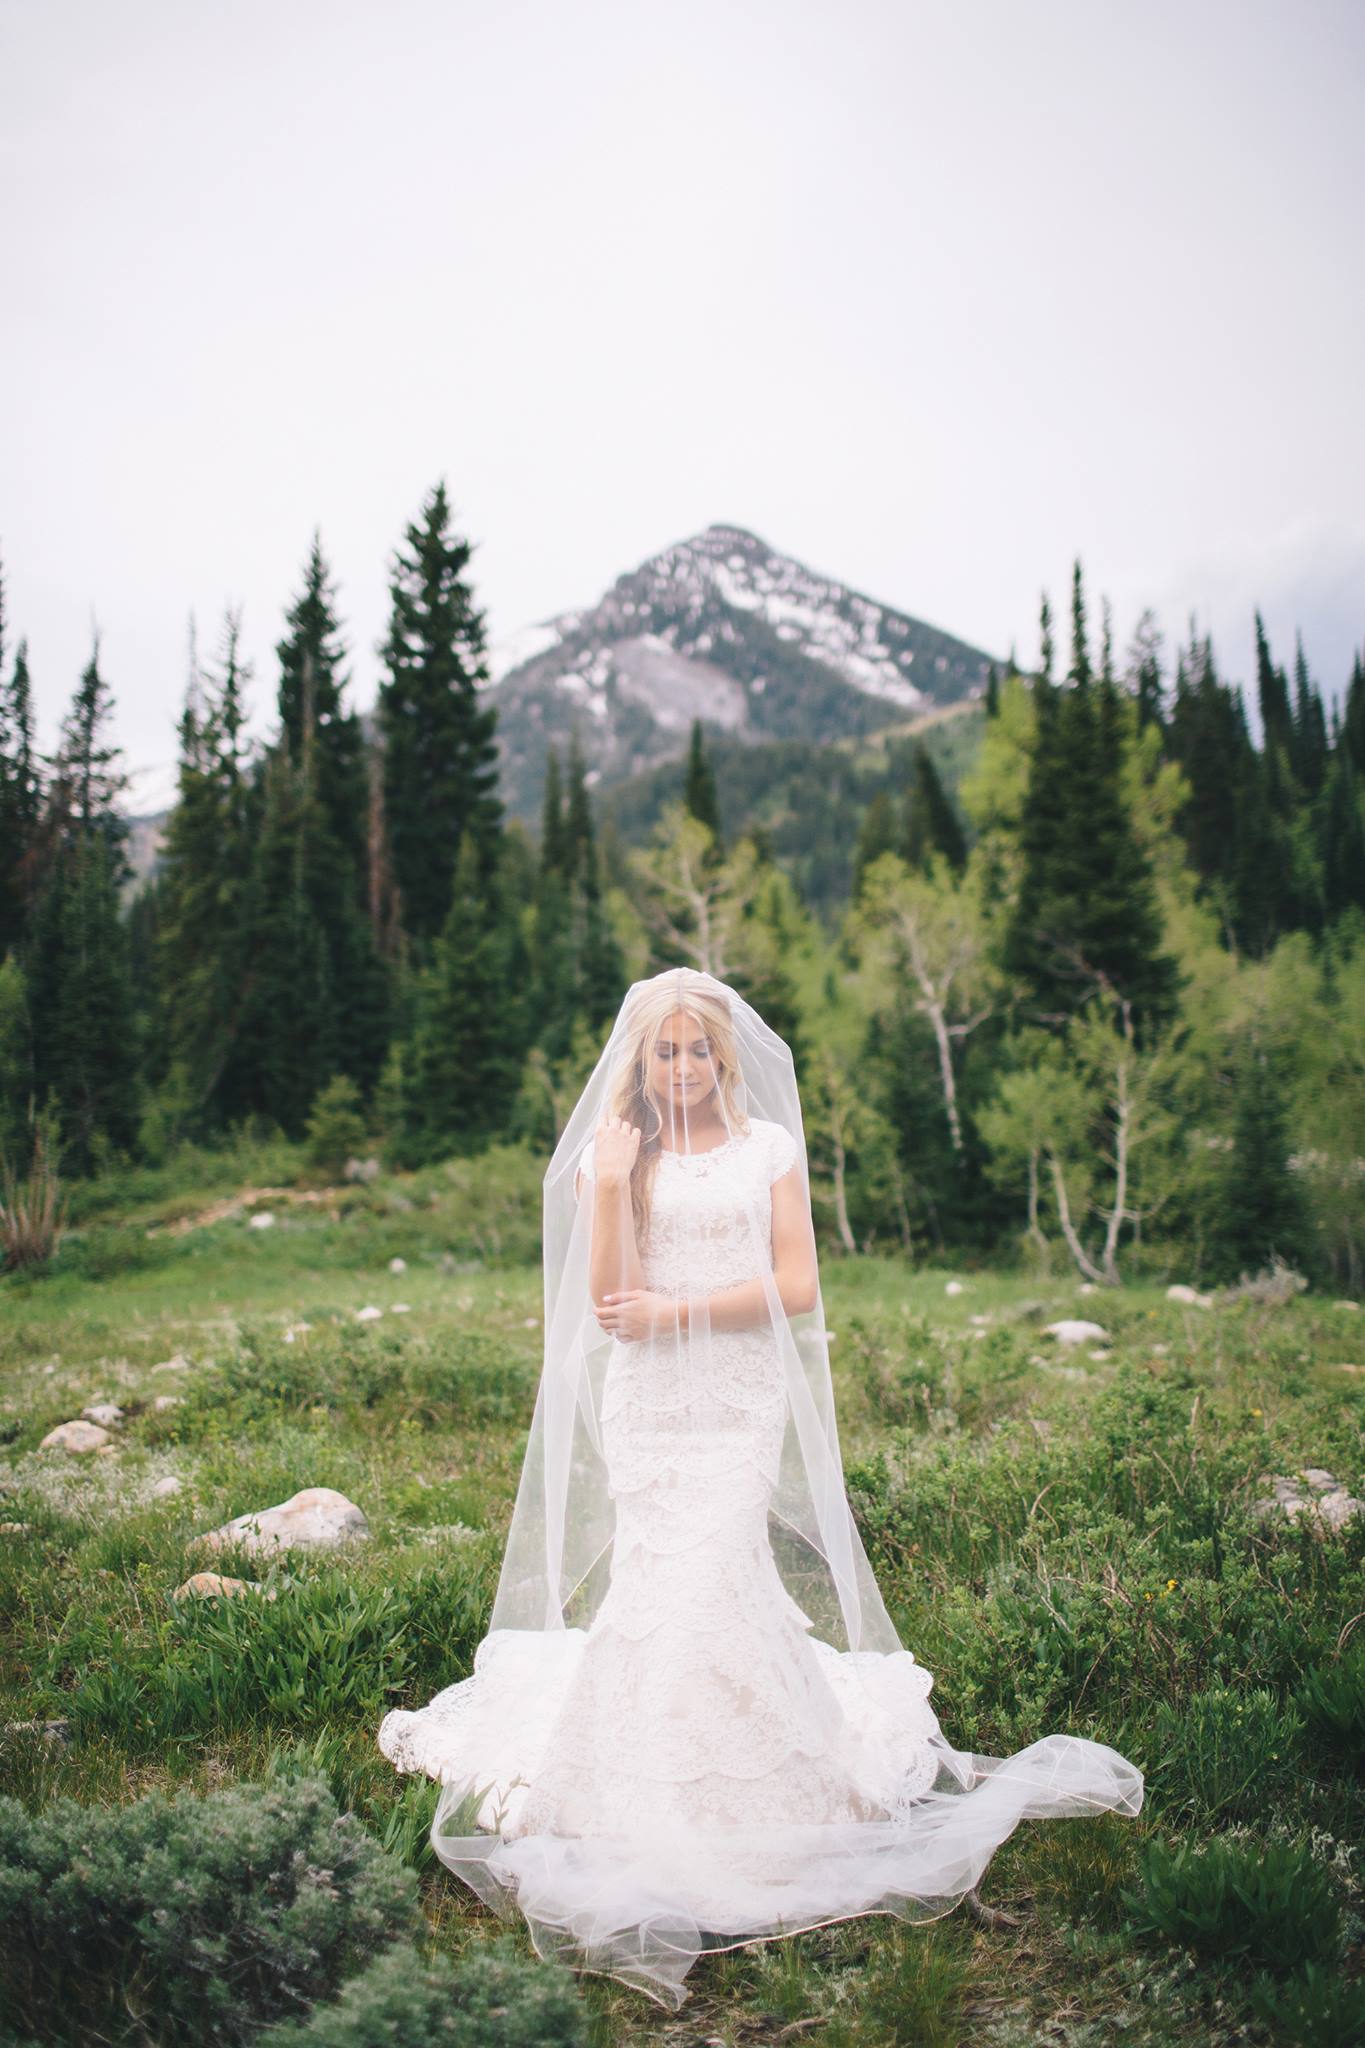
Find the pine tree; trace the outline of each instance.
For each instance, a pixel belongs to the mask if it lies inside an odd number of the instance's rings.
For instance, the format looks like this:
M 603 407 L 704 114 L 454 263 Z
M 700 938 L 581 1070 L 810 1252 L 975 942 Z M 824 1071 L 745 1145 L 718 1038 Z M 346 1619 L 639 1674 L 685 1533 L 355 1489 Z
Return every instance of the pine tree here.
M 28 926 L 37 880 L 38 841 L 43 802 L 43 785 L 34 740 L 34 720 L 26 641 L 19 641 L 11 681 L 6 687 L 0 662 L 0 958 L 9 948 L 21 945 Z
M 1328 749 L 1325 715 L 1321 695 L 1308 672 L 1301 632 L 1296 631 L 1295 672 L 1295 695 L 1291 747 L 1291 760 L 1296 783 L 1311 797 L 1316 797 L 1323 789 L 1327 775 Z
M 1073 688 L 1040 700 L 1037 736 L 1019 833 L 1025 869 L 1003 949 L 1005 967 L 1031 987 L 1035 1016 L 1059 1026 L 1103 983 L 1132 1003 L 1139 1034 L 1167 1020 L 1174 1007 L 1178 974 L 1174 960 L 1161 952 L 1161 922 L 1150 864 L 1139 842 L 1122 794 L 1123 720 L 1117 686 L 1089 681 L 1082 644 L 1072 655 L 1083 676 Z
M 475 606 L 467 575 L 472 547 L 448 532 L 450 512 L 442 481 L 426 501 L 419 521 L 406 528 L 407 552 L 397 552 L 391 581 L 392 621 L 382 652 L 389 674 L 380 687 L 378 712 L 384 747 L 384 806 L 403 929 L 427 943 L 443 928 L 451 902 L 456 858 L 466 830 L 472 836 L 482 875 L 489 880 L 497 867 L 502 807 L 497 791 L 496 708 L 479 701 L 479 684 L 487 681 L 484 614 Z
M 1086 616 L 1081 563 L 1078 557 L 1073 566 L 1071 618 L 1071 657 L 1069 679 L 1080 688 L 1088 688 L 1093 679 L 1087 642 Z
M 913 756 L 914 780 L 909 802 L 904 855 L 911 867 L 925 867 L 934 852 L 942 853 L 954 870 L 960 873 L 966 864 L 967 852 L 965 836 L 944 790 L 931 756 L 922 741 L 916 741 Z
M 25 978 L 19 961 L 12 952 L 0 957 L 0 1158 L 18 1175 L 25 1170 L 31 1149 L 33 1124 L 36 1113 L 33 1043 Z
M 1164 723 L 1164 689 L 1162 659 L 1162 637 L 1152 610 L 1148 607 L 1140 615 L 1130 647 L 1127 663 L 1127 682 L 1135 698 L 1140 731 L 1151 723 L 1161 730 Z
M 155 895 L 156 921 L 154 942 L 159 990 L 163 1072 L 178 1061 L 189 1096 L 207 1124 L 216 1121 L 215 1091 L 226 1064 L 247 980 L 247 891 L 253 852 L 242 695 L 252 669 L 240 654 L 241 613 L 229 610 L 224 621 L 219 674 L 201 673 L 191 631 L 190 671 L 179 729 L 178 800 L 168 819 Z
M 116 807 L 128 783 L 118 746 L 108 737 L 113 698 L 100 670 L 98 637 L 61 729 L 39 833 L 42 863 L 35 906 L 22 953 L 33 1035 L 35 1100 L 45 1105 L 56 1095 L 65 1165 L 74 1174 L 94 1173 L 112 1149 L 130 1154 L 136 1140 L 138 1040 L 120 891 L 131 873 L 125 849 L 127 823 Z
M 683 800 L 687 810 L 714 834 L 714 859 L 719 860 L 724 857 L 714 773 L 705 749 L 700 718 L 693 718 L 683 793 Z
M 1276 1255 L 1292 1264 L 1301 1263 L 1309 1252 L 1308 1237 L 1301 1201 L 1290 1169 L 1284 1097 L 1266 1050 L 1253 1040 L 1242 1059 L 1238 1073 L 1234 1135 L 1221 1206 L 1223 1251 L 1233 1268 L 1257 1271 Z
M 225 1054 L 217 1092 L 225 1114 L 230 1120 L 256 1113 L 273 1121 L 289 1138 L 301 1139 L 317 1092 L 342 1068 L 336 1042 L 336 1016 L 344 997 L 331 980 L 326 931 L 315 904 L 324 823 L 310 784 L 307 749 L 298 764 L 284 739 L 268 753 L 263 769 L 260 824 L 244 910 L 250 968 L 235 1032 Z
M 1054 658 L 1054 645 L 1051 607 L 1047 592 L 1043 591 L 1040 604 L 1040 656 L 1039 673 L 1046 682 L 1051 683 Z
M 333 837 L 352 859 L 359 889 L 366 865 L 368 793 L 364 738 L 359 719 L 342 701 L 350 678 L 342 673 L 345 658 L 331 574 L 322 552 L 320 533 L 315 531 L 306 567 L 302 591 L 286 613 L 287 633 L 275 647 L 280 665 L 278 710 L 283 737 L 296 767 L 302 762 L 306 722 L 310 720 L 314 781 L 321 812 Z
M 900 850 L 900 838 L 891 794 L 885 789 L 878 789 L 873 795 L 864 814 L 854 852 L 851 898 L 856 902 L 861 894 L 866 869 L 882 854 Z
M 508 936 L 498 903 L 486 901 L 479 854 L 472 828 L 461 839 L 449 910 L 421 982 L 411 1066 L 413 1085 L 407 1101 L 409 1146 L 423 1159 L 482 1150 L 503 1128 L 519 1085 L 523 1047 L 508 1018 L 520 1015 L 515 993 L 509 984 Z

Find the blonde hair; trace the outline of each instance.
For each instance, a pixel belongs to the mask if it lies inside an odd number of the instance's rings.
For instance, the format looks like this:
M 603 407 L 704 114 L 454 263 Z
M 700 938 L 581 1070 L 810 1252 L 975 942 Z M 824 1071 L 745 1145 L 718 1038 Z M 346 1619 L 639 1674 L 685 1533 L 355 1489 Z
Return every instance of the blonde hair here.
M 605 1115 L 618 1117 L 641 1130 L 641 1140 L 630 1178 L 632 1211 L 640 1239 L 648 1225 L 664 1120 L 658 1105 L 646 1088 L 646 1076 L 665 1023 L 675 1012 L 684 1011 L 704 1027 L 710 1045 L 717 1097 L 728 1131 L 748 1134 L 748 1120 L 739 1106 L 741 1075 L 732 1017 L 726 997 L 694 969 L 667 970 L 644 985 L 629 1010 L 627 1039 L 609 1092 Z

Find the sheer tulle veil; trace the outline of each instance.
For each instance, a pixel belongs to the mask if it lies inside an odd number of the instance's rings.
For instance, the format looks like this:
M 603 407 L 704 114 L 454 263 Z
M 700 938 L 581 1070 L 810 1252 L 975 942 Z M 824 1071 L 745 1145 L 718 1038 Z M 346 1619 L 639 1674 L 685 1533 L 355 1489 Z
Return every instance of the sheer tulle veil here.
M 386 1714 L 377 1740 L 397 1765 L 441 1780 L 430 1839 L 439 1858 L 498 1913 L 523 1916 L 539 1953 L 612 1975 L 675 2007 L 698 1955 L 872 1912 L 929 1920 L 955 1907 L 1019 1820 L 1141 1808 L 1143 1773 L 1106 1743 L 1051 1733 L 1004 1760 L 954 1749 L 928 1701 L 933 1677 L 899 1641 L 849 1509 L 836 1420 L 801 1108 L 791 1050 L 739 991 L 708 973 L 682 966 L 633 983 L 552 1154 L 543 1182 L 543 1366 L 488 1630 L 471 1671 L 421 1709 Z

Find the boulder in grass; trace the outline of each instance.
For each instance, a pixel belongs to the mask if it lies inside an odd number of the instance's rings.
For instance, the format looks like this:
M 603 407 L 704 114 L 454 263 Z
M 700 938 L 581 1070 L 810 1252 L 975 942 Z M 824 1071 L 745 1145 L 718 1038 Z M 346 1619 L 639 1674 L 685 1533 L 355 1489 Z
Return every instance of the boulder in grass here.
M 230 1597 L 263 1590 L 258 1584 L 205 1570 L 197 1572 L 175 1589 L 174 1597 Z M 265 1595 L 273 1600 L 277 1595 L 272 1587 Z
M 1350 1494 L 1345 1485 L 1324 1468 L 1304 1468 L 1294 1475 L 1267 1473 L 1261 1475 L 1262 1484 L 1272 1489 L 1255 1503 L 1253 1513 L 1264 1519 L 1280 1508 L 1291 1520 L 1304 1520 L 1318 1534 L 1339 1531 L 1365 1511 L 1365 1503 Z
M 167 1474 L 157 1479 L 149 1489 L 150 1497 L 159 1499 L 173 1496 L 183 1491 L 183 1481 L 175 1474 Z
M 273 1212 L 267 1210 L 255 1213 L 248 1218 L 248 1227 L 258 1230 L 270 1228 L 274 1226 L 276 1220 Z
M 946 1282 L 944 1290 L 946 1295 L 957 1295 L 964 1291 L 963 1283 L 954 1279 Z
M 356 1321 L 366 1322 L 378 1319 L 382 1316 L 383 1312 L 381 1308 L 372 1304 L 368 1304 L 354 1311 Z
M 370 1535 L 368 1522 L 362 1510 L 339 1491 L 325 1487 L 305 1488 L 277 1506 L 244 1514 L 194 1540 L 214 1551 L 238 1545 L 251 1555 L 267 1555 L 289 1548 L 326 1548 Z
M 1213 1299 L 1211 1295 L 1201 1293 L 1192 1286 L 1182 1283 L 1174 1283 L 1166 1288 L 1166 1299 L 1204 1308 L 1213 1307 Z
M 1063 1319 L 1044 1327 L 1043 1334 L 1053 1336 L 1061 1344 L 1068 1345 L 1096 1341 L 1106 1344 L 1110 1342 L 1109 1334 L 1100 1324 L 1084 1319 Z
M 88 1454 L 110 1446 L 109 1431 L 95 1422 L 79 1419 L 61 1423 L 48 1432 L 39 1445 L 39 1450 L 64 1450 L 72 1453 Z
M 157 1374 L 189 1368 L 191 1362 L 183 1353 L 177 1352 L 170 1358 L 154 1365 L 149 1369 L 152 1373 Z
M 388 1263 L 388 1269 L 391 1273 L 400 1274 L 407 1270 L 407 1261 L 400 1256 L 395 1255 Z
M 107 1402 L 98 1402 L 86 1406 L 81 1412 L 83 1418 L 110 1429 L 124 1420 L 124 1411 L 117 1403 Z

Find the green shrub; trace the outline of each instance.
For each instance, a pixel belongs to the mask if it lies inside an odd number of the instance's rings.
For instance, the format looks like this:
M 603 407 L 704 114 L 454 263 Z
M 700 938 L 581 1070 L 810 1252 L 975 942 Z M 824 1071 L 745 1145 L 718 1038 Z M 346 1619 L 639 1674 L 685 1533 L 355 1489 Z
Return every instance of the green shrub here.
M 1136 1934 L 1157 1936 L 1227 1962 L 1246 1963 L 1281 1976 L 1308 1963 L 1334 1960 L 1341 1934 L 1341 1909 L 1331 1876 L 1307 1845 L 1225 1836 L 1171 1848 L 1159 1840 L 1145 1844 L 1140 1856 L 1138 1887 L 1123 1894 Z
M 1345 1656 L 1310 1669 L 1305 1675 L 1295 1698 L 1314 1736 L 1357 1773 L 1365 1766 L 1365 1641 L 1357 1638 Z
M 1348 1980 L 1309 1961 L 1300 1974 L 1285 1981 L 1263 1974 L 1254 1981 L 1249 1994 L 1252 2009 L 1270 2025 L 1275 2041 L 1300 2044 L 1302 2048 L 1360 2048 L 1365 2041 L 1365 1983 Z
M 348 1158 L 361 1154 L 368 1146 L 369 1140 L 360 1092 L 355 1082 L 348 1076 L 336 1075 L 320 1090 L 314 1100 L 307 1123 L 305 1141 L 310 1164 L 335 1178 L 341 1174 Z
M 323 1779 L 229 1786 L 206 1796 L 154 1792 L 125 1807 L 88 1807 L 64 1797 L 32 1815 L 14 1798 L 0 1799 L 0 1980 L 11 2022 L 71 2043 L 108 2038 L 162 2043 L 246 2043 L 260 2026 L 334 1994 L 349 1972 L 420 1923 L 413 1874 L 384 1852 L 352 1815 L 340 1813 Z
M 470 1542 L 454 1557 L 415 1570 L 396 1585 L 355 1586 L 333 1568 L 311 1580 L 268 1577 L 260 1583 L 277 1594 L 172 1602 L 150 1641 L 85 1642 L 85 1668 L 65 1707 L 78 1733 L 106 1735 L 131 1754 L 147 1754 L 166 1741 L 264 1724 L 299 1728 L 375 1719 L 402 1692 L 433 1691 L 467 1669 L 486 1625 L 490 1596 L 486 1548 Z M 225 1555 L 214 1562 L 230 1573 L 233 1561 Z
M 1159 1700 L 1152 1718 L 1149 1752 L 1156 1760 L 1148 1774 L 1157 1797 L 1167 1810 L 1190 1809 L 1208 1818 L 1221 1813 L 1249 1815 L 1263 1810 L 1269 1798 L 1292 1787 L 1298 1779 L 1295 1752 L 1304 1731 L 1304 1718 L 1292 1701 L 1282 1706 L 1267 1688 L 1245 1689 L 1215 1685 L 1183 1704 Z
M 506 1937 L 468 1951 L 455 1965 L 443 1958 L 428 1962 L 409 1944 L 395 1945 L 345 1986 L 334 2004 L 316 2010 L 306 2022 L 280 2024 L 261 2037 L 259 2048 L 414 2048 L 433 2048 L 447 2042 L 463 2048 L 580 2048 L 586 2040 L 585 2012 L 570 1972 L 558 1965 L 524 1960 Z

